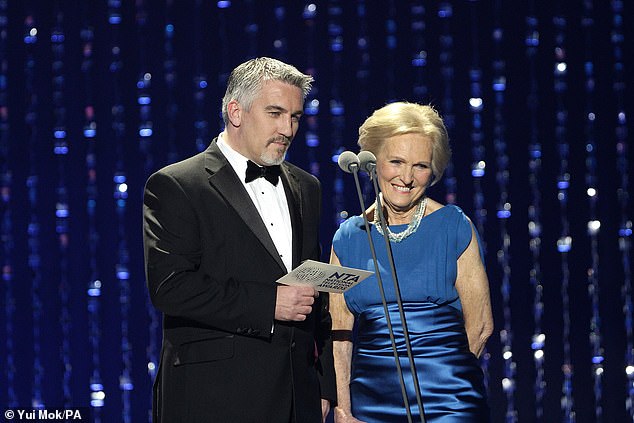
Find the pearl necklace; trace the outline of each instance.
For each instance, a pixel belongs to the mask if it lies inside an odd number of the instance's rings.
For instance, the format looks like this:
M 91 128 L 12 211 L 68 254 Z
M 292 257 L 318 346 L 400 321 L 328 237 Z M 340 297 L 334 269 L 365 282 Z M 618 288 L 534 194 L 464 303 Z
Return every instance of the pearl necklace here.
M 426 210 L 427 201 L 427 197 L 425 197 L 419 203 L 412 219 L 405 230 L 401 232 L 394 233 L 390 230 L 389 226 L 386 228 L 388 237 L 392 242 L 400 242 L 409 236 L 417 230 Z M 378 214 L 378 209 L 375 202 L 375 210 L 373 223 L 376 227 L 378 232 L 383 236 L 383 231 Z

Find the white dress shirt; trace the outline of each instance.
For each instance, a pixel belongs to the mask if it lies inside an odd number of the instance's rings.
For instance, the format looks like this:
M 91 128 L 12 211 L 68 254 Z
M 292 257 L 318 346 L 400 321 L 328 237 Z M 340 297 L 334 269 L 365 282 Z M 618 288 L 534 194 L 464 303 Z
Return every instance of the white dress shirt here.
M 248 183 L 245 182 L 247 163 L 248 159 L 233 149 L 229 145 L 223 138 L 222 132 L 218 138 L 217 145 L 228 161 L 244 186 L 261 217 L 274 243 L 280 257 L 289 272 L 292 268 L 292 228 L 289 209 L 285 192 L 284 186 L 281 180 L 275 186 L 262 177 Z

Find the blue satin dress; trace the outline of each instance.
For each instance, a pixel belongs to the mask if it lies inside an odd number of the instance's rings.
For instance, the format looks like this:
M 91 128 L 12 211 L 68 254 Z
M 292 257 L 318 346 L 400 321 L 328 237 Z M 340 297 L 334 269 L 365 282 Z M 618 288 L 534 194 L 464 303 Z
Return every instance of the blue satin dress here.
M 482 372 L 477 359 L 469 350 L 459 299 L 454 285 L 457 273 L 457 260 L 471 240 L 471 224 L 460 208 L 450 204 L 424 217 L 417 231 L 399 243 L 391 242 L 392 249 L 421 395 L 425 419 L 427 423 L 489 422 L 489 417 Z M 374 275 L 345 293 L 344 297 L 348 307 L 355 317 L 355 333 L 350 386 L 352 413 L 356 418 L 368 422 L 407 422 L 406 412 L 377 280 Z M 414 422 L 420 421 L 414 386 L 384 240 L 372 224 L 371 230 L 411 410 Z M 355 216 L 342 223 L 333 239 L 333 248 L 343 266 L 375 271 L 362 217 Z M 393 232 L 405 231 L 406 225 L 390 226 Z

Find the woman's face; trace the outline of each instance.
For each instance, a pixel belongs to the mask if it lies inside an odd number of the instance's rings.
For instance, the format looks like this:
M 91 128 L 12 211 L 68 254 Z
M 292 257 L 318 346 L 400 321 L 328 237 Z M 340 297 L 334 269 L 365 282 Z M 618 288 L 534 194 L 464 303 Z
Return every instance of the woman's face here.
M 377 180 L 383 194 L 384 205 L 388 208 L 388 212 L 394 212 L 398 214 L 406 214 L 413 211 L 432 180 L 432 171 L 431 167 L 432 155 L 432 143 L 430 138 L 420 134 L 404 134 L 392 137 L 385 140 L 377 156 Z

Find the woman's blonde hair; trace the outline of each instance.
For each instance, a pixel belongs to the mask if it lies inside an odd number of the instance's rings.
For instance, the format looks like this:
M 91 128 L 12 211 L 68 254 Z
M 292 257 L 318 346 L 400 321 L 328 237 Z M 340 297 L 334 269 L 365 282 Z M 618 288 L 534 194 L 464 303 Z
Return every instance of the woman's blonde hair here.
M 358 144 L 362 150 L 368 150 L 377 156 L 385 141 L 394 136 L 413 133 L 422 135 L 430 138 L 432 145 L 432 161 L 431 166 L 434 179 L 432 185 L 441 179 L 451 157 L 451 151 L 447 131 L 442 119 L 436 110 L 431 106 L 405 102 L 395 102 L 387 105 L 375 111 L 359 128 Z

